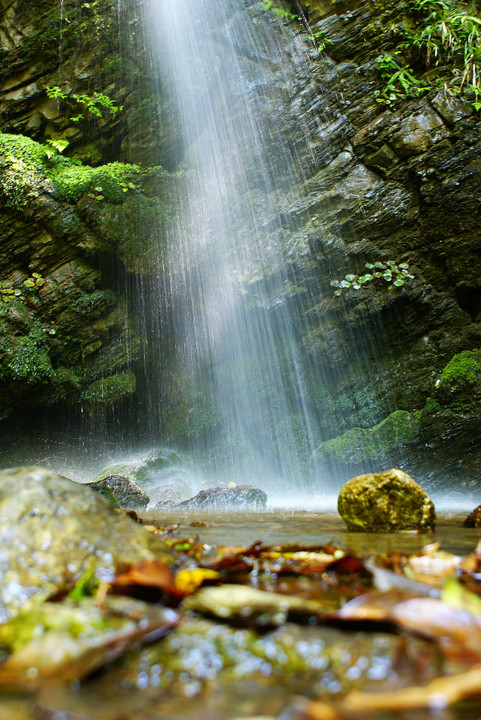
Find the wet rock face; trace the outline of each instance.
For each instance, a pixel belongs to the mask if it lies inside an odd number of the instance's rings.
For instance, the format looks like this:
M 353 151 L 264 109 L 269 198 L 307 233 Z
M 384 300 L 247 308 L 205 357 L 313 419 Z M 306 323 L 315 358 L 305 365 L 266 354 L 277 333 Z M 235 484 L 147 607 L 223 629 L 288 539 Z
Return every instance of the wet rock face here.
M 0 622 L 15 614 L 27 601 L 42 602 L 62 587 L 72 586 L 88 569 L 95 568 L 99 575 L 112 576 L 115 566 L 153 559 L 154 554 L 149 548 L 150 536 L 129 518 L 120 516 L 113 512 L 107 502 L 89 489 L 42 468 L 33 467 L 2 470 L 0 476 Z
M 295 280 L 281 302 L 297 302 L 297 293 L 309 296 L 300 338 L 330 382 L 310 389 L 311 412 L 319 422 L 319 439 L 329 440 L 355 428 L 374 428 L 397 409 L 408 413 L 425 408 L 418 442 L 413 443 L 411 467 L 445 478 L 471 477 L 481 466 L 481 448 L 474 432 L 474 415 L 451 395 L 447 404 L 436 399 L 435 385 L 445 366 L 460 352 L 479 348 L 481 341 L 481 233 L 478 214 L 481 183 L 479 115 L 461 98 L 434 89 L 419 98 L 401 100 L 389 109 L 375 100 L 381 81 L 377 58 L 380 51 L 393 52 L 397 40 L 392 28 L 402 28 L 410 11 L 409 1 L 374 3 L 369 0 L 303 0 L 290 6 L 307 12 L 313 33 L 321 32 L 325 48 L 320 54 L 297 25 L 293 34 L 281 40 L 293 61 L 288 81 L 270 56 L 255 58 L 270 68 L 272 82 L 257 91 L 256 108 L 268 125 L 282 128 L 282 143 L 272 141 L 267 160 L 276 176 L 284 172 L 278 148 L 285 143 L 295 147 L 303 178 L 300 189 L 282 198 L 282 217 L 265 217 L 266 246 L 282 222 L 289 276 Z M 34 139 L 63 138 L 71 143 L 66 153 L 95 164 L 111 158 L 176 166 L 178 142 L 174 109 L 164 104 L 156 110 L 163 68 L 153 68 L 146 56 L 141 28 L 142 1 L 127 0 L 118 13 L 118 3 L 111 0 L 80 4 L 74 0 L 63 2 L 63 25 L 56 3 L 16 0 L 1 4 L 0 103 L 4 132 L 23 133 Z M 49 295 L 37 328 L 33 309 L 0 321 L 21 364 L 4 354 L 6 384 L 14 386 L 8 397 L 0 397 L 0 418 L 32 399 L 40 405 L 73 395 L 84 401 L 108 395 L 114 404 L 134 391 L 134 379 L 124 373 L 129 362 L 121 350 L 128 346 L 135 356 L 135 342 L 125 336 L 125 307 L 116 293 L 99 296 L 106 283 L 97 274 L 98 237 L 123 224 L 115 208 L 102 212 L 102 204 L 91 198 L 81 200 L 77 208 L 62 206 L 49 191 L 28 198 L 29 210 L 2 204 L 2 231 L 8 239 L 4 262 L 10 280 L 27 267 L 52 278 L 61 296 Z M 386 261 L 408 262 L 414 278 L 401 287 L 368 283 L 335 299 L 329 282 L 350 273 L 364 272 L 365 262 Z M 71 122 L 73 95 L 94 89 L 108 94 L 123 109 L 122 114 L 78 124 Z M 73 344 L 48 334 L 56 322 L 67 328 L 79 321 Z M 120 378 L 111 386 L 92 386 L 113 363 Z M 239 205 L 258 202 L 255 166 L 249 174 L 251 186 Z M 87 382 L 78 373 L 79 359 L 96 362 L 94 377 Z M 66 102 L 48 98 L 45 87 L 59 85 L 67 94 Z M 260 2 L 243 3 L 255 23 L 262 11 Z M 251 74 L 252 55 L 240 47 L 238 60 Z M 345 478 L 350 465 L 339 461 L 336 472 Z M 462 459 L 446 474 L 448 456 Z M 443 410 L 435 413 L 427 401 L 434 397 Z M 354 348 L 367 347 L 362 363 Z M 235 3 L 224 7 L 235 19 Z M 78 320 L 82 312 L 89 316 L 84 324 Z M 426 466 L 418 457 L 430 453 Z M 47 299 L 47 284 L 38 297 Z M 387 463 L 399 463 L 390 453 Z M 245 232 L 239 219 L 239 238 Z M 118 83 L 120 65 L 124 82 Z
M 481 446 L 474 436 L 473 403 L 459 390 L 439 399 L 436 385 L 448 363 L 461 352 L 481 347 L 481 234 L 478 220 L 481 183 L 479 116 L 468 102 L 452 94 L 431 90 L 422 97 L 400 100 L 389 108 L 375 100 L 382 83 L 377 61 L 382 36 L 382 52 L 393 52 L 396 41 L 388 26 L 402 28 L 411 9 L 405 1 L 379 4 L 357 0 L 336 1 L 310 0 L 299 3 L 308 11 L 312 32 L 322 31 L 326 49 L 313 60 L 313 75 L 308 82 L 298 74 L 293 109 L 302 101 L 305 117 L 319 121 L 312 148 L 315 160 L 304 158 L 309 174 L 304 184 L 305 198 L 302 207 L 292 208 L 292 217 L 306 217 L 291 234 L 292 246 L 304 250 L 311 263 L 306 273 L 301 251 L 294 260 L 296 280 L 313 272 L 320 280 L 323 297 L 315 296 L 310 317 L 315 318 L 304 339 L 329 377 L 335 369 L 330 388 L 314 392 L 323 438 L 329 441 L 344 432 L 370 431 L 397 409 L 411 414 L 422 409 L 419 434 L 408 454 L 403 450 L 384 452 L 384 465 L 403 462 L 421 475 L 429 472 L 435 483 L 451 480 L 470 482 L 481 466 Z M 385 261 L 408 262 L 413 279 L 396 288 L 382 281 L 343 291 L 342 298 L 334 298 L 330 280 L 365 272 L 365 262 Z M 356 458 L 340 459 L 333 471 L 341 478 L 366 463 L 366 455 L 360 451 Z M 355 347 L 368 347 L 363 359 L 355 352 Z
M 435 516 L 434 505 L 425 491 L 405 473 L 399 470 L 392 469 L 384 472 L 361 475 L 350 480 L 341 489 L 338 500 L 338 510 L 349 530 L 369 532 L 394 532 L 402 530 L 433 531 L 435 524 Z

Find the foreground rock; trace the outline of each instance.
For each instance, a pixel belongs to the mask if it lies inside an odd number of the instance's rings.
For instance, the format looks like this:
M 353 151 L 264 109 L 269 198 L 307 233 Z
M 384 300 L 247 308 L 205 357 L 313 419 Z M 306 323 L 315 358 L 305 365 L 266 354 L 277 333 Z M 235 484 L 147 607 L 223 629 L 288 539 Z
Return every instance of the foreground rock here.
M 154 558 L 153 548 L 157 543 L 156 539 L 127 517 L 117 515 L 104 499 L 83 486 L 42 468 L 32 467 L 4 470 L 0 472 L 0 622 L 4 622 L 29 601 L 42 602 L 61 588 L 69 589 L 86 571 L 94 569 L 101 579 L 111 578 L 115 569 L 125 564 L 134 564 Z
M 196 496 L 178 504 L 177 507 L 188 509 L 200 509 L 220 507 L 231 507 L 235 508 L 242 507 L 255 507 L 253 508 L 265 507 L 267 500 L 267 495 L 261 490 L 250 485 L 239 485 L 239 486 L 228 488 L 215 487 L 200 491 Z
M 149 504 L 150 499 L 146 492 L 141 489 L 136 483 L 120 475 L 111 475 L 100 481 L 86 484 L 88 487 L 103 496 L 115 507 L 127 508 L 144 507 Z
M 464 527 L 473 528 L 481 528 L 481 505 L 478 505 L 466 518 L 463 524 Z
M 369 532 L 393 532 L 403 530 L 433 531 L 435 524 L 435 512 L 433 503 L 427 494 L 408 474 L 396 469 L 392 469 L 383 472 L 360 475 L 347 482 L 341 489 L 338 500 L 338 510 L 349 530 Z
M 144 637 L 159 638 L 171 630 L 178 623 L 178 617 L 174 611 L 147 604 L 131 598 L 106 597 L 101 606 L 94 598 L 83 598 L 80 603 L 66 600 L 60 603 L 47 602 L 21 611 L 18 615 L 0 626 L 0 642 L 3 650 L 9 653 L 9 658 L 0 665 L 0 684 L 23 690 L 40 688 L 46 684 L 77 681 L 125 653 L 128 648 L 139 644 Z

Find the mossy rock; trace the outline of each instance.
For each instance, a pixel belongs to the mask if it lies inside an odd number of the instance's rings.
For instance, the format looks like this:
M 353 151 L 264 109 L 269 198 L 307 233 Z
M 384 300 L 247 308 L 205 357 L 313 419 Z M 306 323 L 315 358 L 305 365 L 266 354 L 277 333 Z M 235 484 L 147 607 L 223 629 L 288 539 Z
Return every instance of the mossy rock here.
M 130 371 L 128 371 L 97 380 L 88 387 L 82 395 L 82 399 L 94 409 L 100 407 L 112 406 L 118 403 L 122 399 L 134 393 L 136 389 L 136 376 Z
M 0 474 L 0 623 L 14 615 L 27 603 L 40 603 L 57 592 L 71 589 L 87 571 L 113 575 L 117 568 L 139 563 L 165 554 L 159 541 L 129 518 L 117 514 L 104 499 L 84 486 L 40 467 L 4 469 Z
M 103 496 L 115 507 L 125 508 L 144 507 L 149 504 L 149 497 L 137 484 L 126 478 L 118 475 L 112 475 L 98 482 L 90 483 L 88 485 L 93 491 L 97 492 Z
M 399 446 L 415 442 L 419 434 L 420 427 L 421 413 L 417 411 L 412 413 L 402 410 L 396 410 L 381 422 L 370 429 L 358 428 L 352 428 L 339 436 L 323 443 L 316 449 L 316 456 L 328 458 L 343 463 L 351 463 L 374 458 L 387 453 Z
M 104 468 L 96 477 L 93 482 L 99 483 L 113 476 L 121 477 L 140 487 L 148 483 L 154 474 L 170 467 L 181 464 L 181 458 L 175 451 L 168 449 L 163 449 L 159 450 L 154 450 L 144 454 L 130 458 L 122 462 L 110 465 Z
M 433 531 L 435 526 L 435 512 L 433 503 L 425 491 L 408 474 L 396 469 L 391 469 L 383 472 L 360 475 L 347 482 L 341 489 L 338 499 L 338 510 L 349 530 L 369 532 L 394 532 L 408 530 L 427 532 Z
M 471 396 L 473 389 L 476 390 L 481 385 L 481 349 L 467 350 L 453 356 L 449 363 L 443 369 L 437 391 L 437 396 L 446 403 L 453 402 L 453 395 L 459 394 L 463 394 L 467 391 Z

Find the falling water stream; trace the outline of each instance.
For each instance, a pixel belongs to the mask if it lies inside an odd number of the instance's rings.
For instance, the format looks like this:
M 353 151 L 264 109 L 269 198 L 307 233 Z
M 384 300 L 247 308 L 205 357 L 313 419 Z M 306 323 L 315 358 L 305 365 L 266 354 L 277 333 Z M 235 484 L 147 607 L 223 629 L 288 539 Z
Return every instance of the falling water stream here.
M 171 156 L 172 167 L 182 171 L 177 204 L 180 211 L 170 228 L 165 258 L 166 274 L 158 288 L 157 305 L 173 325 L 177 367 L 180 374 L 188 450 L 201 460 L 210 477 L 268 485 L 301 487 L 308 474 L 319 474 L 312 457 L 320 439 L 307 387 L 325 379 L 312 361 L 305 345 L 306 332 L 305 305 L 295 291 L 290 256 L 297 250 L 288 244 L 289 220 L 285 218 L 288 197 L 291 205 L 302 176 L 302 160 L 283 136 L 282 121 L 294 58 L 281 54 L 282 26 L 276 14 L 249 10 L 251 3 L 240 0 L 218 3 L 207 0 L 151 0 L 146 21 L 156 61 L 161 64 L 163 81 L 159 89 L 161 124 L 174 119 L 179 131 Z M 273 87 L 273 66 L 284 87 Z M 308 147 L 300 118 L 298 137 Z

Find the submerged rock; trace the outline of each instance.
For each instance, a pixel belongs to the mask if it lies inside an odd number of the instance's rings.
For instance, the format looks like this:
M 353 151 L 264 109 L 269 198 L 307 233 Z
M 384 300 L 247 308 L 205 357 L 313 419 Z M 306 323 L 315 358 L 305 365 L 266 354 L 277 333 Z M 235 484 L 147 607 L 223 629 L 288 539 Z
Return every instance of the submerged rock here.
M 464 527 L 473 528 L 481 528 L 481 503 L 467 516 L 463 524 Z
M 341 489 L 338 500 L 338 510 L 349 530 L 371 532 L 391 532 L 406 530 L 433 531 L 435 525 L 435 512 L 433 503 L 425 491 L 408 474 L 396 469 L 391 469 L 383 472 L 360 475 L 347 482 Z
M 61 603 L 46 602 L 39 606 L 24 609 L 16 616 L 0 627 L 0 643 L 3 651 L 10 655 L 0 666 L 0 684 L 11 688 L 32 689 L 52 683 L 78 681 L 124 653 L 146 637 L 150 640 L 162 637 L 178 623 L 178 615 L 172 610 L 153 606 L 131 598 L 106 597 L 101 606 L 94 598 L 85 598 L 79 603 L 65 600 Z
M 125 564 L 134 564 L 159 557 L 159 552 L 153 553 L 157 540 L 129 518 L 117 514 L 105 500 L 82 485 L 42 468 L 32 467 L 0 470 L 0 622 L 4 622 L 19 611 L 28 601 L 42 602 L 61 589 L 69 589 L 87 571 L 94 571 L 102 579 L 111 579 L 116 568 Z
M 303 626 L 286 623 L 270 631 L 264 628 L 260 633 L 253 629 L 188 617 L 161 642 L 142 649 L 137 655 L 129 654 L 100 680 L 103 693 L 107 683 L 115 688 L 129 681 L 134 688 L 141 675 L 145 680 L 145 685 L 162 693 L 162 709 L 165 714 L 165 703 L 187 691 L 196 698 L 196 718 L 231 717 L 233 705 L 239 711 L 241 698 L 250 698 L 249 717 L 259 716 L 278 717 L 292 693 L 308 693 L 310 697 L 330 697 L 333 692 L 346 692 L 351 689 L 393 688 L 407 681 L 410 672 L 413 683 L 421 677 L 426 681 L 435 675 L 435 646 L 418 638 L 408 645 L 395 635 L 363 632 L 347 633 L 336 628 L 307 624 Z M 227 706 L 224 712 L 215 715 L 212 711 L 219 696 L 224 698 Z M 402 676 L 396 670 L 399 657 L 410 660 Z M 171 712 L 168 717 L 184 717 L 183 713 Z
M 230 488 L 215 487 L 200 491 L 196 496 L 180 503 L 176 507 L 193 509 L 197 508 L 222 507 L 265 507 L 267 500 L 267 495 L 261 490 L 250 485 L 241 485 Z
M 86 484 L 91 489 L 103 496 L 115 507 L 127 508 L 136 507 L 146 507 L 149 503 L 150 499 L 146 492 L 139 487 L 136 483 L 120 475 L 111 475 L 100 481 Z

